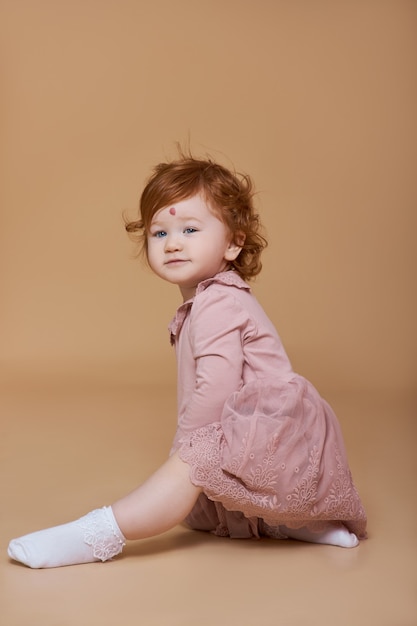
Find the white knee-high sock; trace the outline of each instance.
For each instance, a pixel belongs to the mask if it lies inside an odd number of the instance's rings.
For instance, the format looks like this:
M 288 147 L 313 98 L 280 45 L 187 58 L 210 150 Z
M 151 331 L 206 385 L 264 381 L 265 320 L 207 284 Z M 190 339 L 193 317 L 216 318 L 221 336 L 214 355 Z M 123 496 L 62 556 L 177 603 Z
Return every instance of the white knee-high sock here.
M 125 538 L 119 528 L 111 507 L 105 507 L 93 511 L 75 521 L 29 534 L 13 540 L 9 544 L 8 553 L 11 558 L 33 568 L 48 568 L 92 562 L 109 560 L 121 552 L 126 542 Z

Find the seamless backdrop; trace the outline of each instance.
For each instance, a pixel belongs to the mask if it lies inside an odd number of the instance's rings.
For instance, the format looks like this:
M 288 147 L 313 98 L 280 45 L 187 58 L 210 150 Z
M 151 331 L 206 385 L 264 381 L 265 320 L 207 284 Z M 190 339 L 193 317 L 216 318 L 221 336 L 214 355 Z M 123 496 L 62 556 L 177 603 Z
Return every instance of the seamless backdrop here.
M 0 0 L 0 496 L 0 621 L 8 626 L 96 625 L 208 626 L 238 623 L 242 626 L 329 626 L 415 626 L 416 622 L 416 329 L 417 1 L 407 0 Z M 131 491 L 167 458 L 176 426 L 175 363 L 166 328 L 180 301 L 178 289 L 155 278 L 134 256 L 134 248 L 124 231 L 123 212 L 135 213 L 143 185 L 154 163 L 176 156 L 176 141 L 250 174 L 256 183 L 256 199 L 269 239 L 262 272 L 253 288 L 279 331 L 296 370 L 311 380 L 336 410 L 344 433 L 352 472 L 369 518 L 369 538 L 353 551 L 292 541 L 234 542 L 177 527 L 159 537 L 127 545 L 122 558 L 109 563 L 32 571 L 7 559 L 10 538 L 76 518 Z

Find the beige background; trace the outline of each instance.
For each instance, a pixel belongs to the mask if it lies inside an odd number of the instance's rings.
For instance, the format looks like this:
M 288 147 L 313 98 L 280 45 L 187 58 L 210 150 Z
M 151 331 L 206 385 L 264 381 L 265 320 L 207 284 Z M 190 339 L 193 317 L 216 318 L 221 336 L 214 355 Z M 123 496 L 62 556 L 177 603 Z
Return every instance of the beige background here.
M 334 0 L 0 0 L 1 88 L 0 342 L 1 496 L 1 607 L 7 626 L 110 624 L 205 625 L 239 623 L 243 626 L 301 626 L 318 624 L 412 626 L 417 623 L 415 559 L 416 313 L 417 2 L 410 0 Z M 166 457 L 175 425 L 175 362 L 165 329 L 180 300 L 176 287 L 161 282 L 132 257 L 133 248 L 123 229 L 122 211 L 135 211 L 144 182 L 154 164 L 174 155 L 176 142 L 189 143 L 198 155 L 207 153 L 252 175 L 259 193 L 257 201 L 270 241 L 255 291 L 279 330 L 296 370 L 310 378 L 332 403 L 342 422 L 354 475 L 370 518 L 370 539 L 354 551 L 287 543 L 233 543 L 176 529 L 164 537 L 127 548 L 125 558 L 106 565 L 38 572 L 10 564 L 5 555 L 8 538 L 70 519 L 113 500 L 140 481 Z
M 153 164 L 175 154 L 175 141 L 188 141 L 199 155 L 206 152 L 251 174 L 259 192 L 258 204 L 271 241 L 256 291 L 279 329 L 296 368 L 323 387 L 410 387 L 416 383 L 415 336 L 416 128 L 417 4 L 411 1 L 365 2 L 192 1 L 2 0 L 0 17 L 2 45 L 1 188 L 1 361 L 9 373 L 74 372 L 81 376 L 122 377 L 133 381 L 172 378 L 171 357 L 165 328 L 179 300 L 176 288 L 163 284 L 131 259 L 132 247 L 123 231 L 122 210 L 135 210 L 143 184 Z

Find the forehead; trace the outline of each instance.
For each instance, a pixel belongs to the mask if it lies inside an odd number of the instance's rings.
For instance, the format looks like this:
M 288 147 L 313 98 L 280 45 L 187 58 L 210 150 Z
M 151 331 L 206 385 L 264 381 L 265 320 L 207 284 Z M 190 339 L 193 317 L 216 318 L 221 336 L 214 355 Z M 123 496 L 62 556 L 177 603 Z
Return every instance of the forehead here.
M 161 208 L 153 215 L 152 220 L 153 223 L 166 219 L 171 219 L 174 217 L 181 219 L 195 218 L 196 219 L 209 219 L 214 218 L 219 219 L 218 212 L 213 210 L 207 201 L 202 196 L 198 194 L 185 199 L 170 203 L 166 206 Z

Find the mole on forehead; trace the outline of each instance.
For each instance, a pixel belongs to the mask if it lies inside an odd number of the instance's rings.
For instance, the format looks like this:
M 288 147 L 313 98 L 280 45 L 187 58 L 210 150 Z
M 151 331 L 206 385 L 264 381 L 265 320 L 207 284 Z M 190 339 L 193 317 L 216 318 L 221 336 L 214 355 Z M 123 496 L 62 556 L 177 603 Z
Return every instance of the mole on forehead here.
M 171 215 L 175 215 L 176 214 L 176 210 L 175 207 L 171 207 L 169 210 L 169 212 Z

